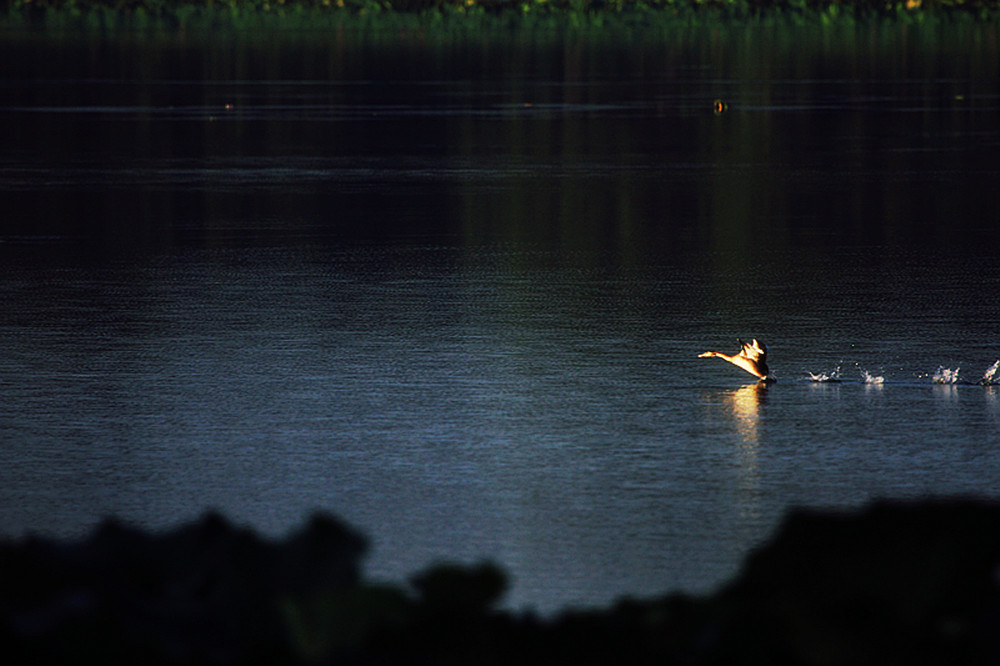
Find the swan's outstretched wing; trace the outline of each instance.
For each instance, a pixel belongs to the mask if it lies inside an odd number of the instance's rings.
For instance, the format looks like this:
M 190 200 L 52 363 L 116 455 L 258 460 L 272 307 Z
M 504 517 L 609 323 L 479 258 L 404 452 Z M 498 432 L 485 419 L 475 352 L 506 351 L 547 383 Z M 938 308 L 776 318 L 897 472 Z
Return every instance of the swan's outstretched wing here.
M 766 358 L 767 350 L 767 346 L 754 339 L 749 343 L 745 342 L 741 339 L 737 339 L 742 348 L 740 354 L 740 355 L 755 362 L 764 360 Z

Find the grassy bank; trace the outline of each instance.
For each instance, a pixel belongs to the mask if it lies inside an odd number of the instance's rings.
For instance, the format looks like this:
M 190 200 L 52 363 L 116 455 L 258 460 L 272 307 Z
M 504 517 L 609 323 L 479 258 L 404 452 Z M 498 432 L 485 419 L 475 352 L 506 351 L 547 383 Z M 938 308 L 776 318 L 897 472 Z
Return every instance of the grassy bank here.
M 97 29 L 212 30 L 323 30 L 362 26 L 379 29 L 477 33 L 484 30 L 542 29 L 555 31 L 654 28 L 685 24 L 735 20 L 761 22 L 846 23 L 877 18 L 906 22 L 943 21 L 996 21 L 1000 16 L 1000 0 L 515 0 L 0 0 L 0 26 L 8 29 Z

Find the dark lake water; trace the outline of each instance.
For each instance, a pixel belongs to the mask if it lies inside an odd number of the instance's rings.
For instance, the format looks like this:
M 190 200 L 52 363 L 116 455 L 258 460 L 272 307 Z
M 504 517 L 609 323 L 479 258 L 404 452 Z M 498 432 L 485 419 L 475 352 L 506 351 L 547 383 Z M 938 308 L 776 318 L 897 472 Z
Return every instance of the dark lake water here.
M 340 36 L 259 40 L 9 38 L 0 52 L 0 535 L 80 536 L 109 514 L 157 530 L 195 519 L 210 507 L 270 535 L 285 535 L 318 509 L 337 514 L 372 538 L 368 575 L 398 581 L 437 560 L 496 560 L 513 578 L 505 605 L 549 611 L 674 590 L 706 593 L 734 576 L 743 557 L 772 532 L 789 506 L 856 507 L 874 499 L 963 494 L 995 497 L 1000 483 L 1000 386 L 978 384 L 1000 355 L 1000 80 L 996 25 L 926 32 L 889 25 L 838 33 L 832 41 L 787 31 L 694 29 L 676 41 L 554 40 L 424 45 L 416 38 L 389 43 Z M 696 355 L 708 349 L 734 353 L 737 336 L 764 340 L 777 383 L 764 387 L 734 366 Z

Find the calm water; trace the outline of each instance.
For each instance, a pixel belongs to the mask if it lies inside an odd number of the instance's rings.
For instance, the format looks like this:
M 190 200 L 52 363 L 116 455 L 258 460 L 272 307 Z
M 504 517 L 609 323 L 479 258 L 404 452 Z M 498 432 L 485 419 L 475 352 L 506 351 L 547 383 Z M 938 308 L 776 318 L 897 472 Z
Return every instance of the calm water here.
M 1000 355 L 1000 166 L 1000 87 L 995 26 L 969 39 L 912 47 L 894 31 L 840 53 L 787 40 L 760 54 L 773 35 L 753 33 L 732 46 L 695 33 L 677 47 L 657 43 L 428 49 L 407 42 L 387 50 L 339 40 L 266 44 L 11 41 L 0 61 L 0 263 L 0 534 L 79 536 L 108 514 L 158 529 L 194 519 L 210 507 L 275 537 L 297 527 L 313 510 L 333 511 L 372 537 L 369 575 L 398 581 L 437 560 L 497 560 L 513 577 L 506 605 L 548 611 L 679 589 L 704 594 L 733 576 L 746 552 L 766 538 L 789 506 L 854 507 L 874 498 L 958 494 L 995 495 L 1000 481 L 1000 387 L 974 384 Z M 735 350 L 737 335 L 765 340 L 778 382 L 764 390 L 740 370 L 698 352 Z M 949 369 L 961 383 L 936 383 Z M 840 382 L 809 381 L 839 371 Z

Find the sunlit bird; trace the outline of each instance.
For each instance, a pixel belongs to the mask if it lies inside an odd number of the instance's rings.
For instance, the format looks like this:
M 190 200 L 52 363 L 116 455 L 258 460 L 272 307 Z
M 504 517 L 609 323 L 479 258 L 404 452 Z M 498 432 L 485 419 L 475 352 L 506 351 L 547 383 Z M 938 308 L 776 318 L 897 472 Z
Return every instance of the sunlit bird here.
M 742 348 L 739 354 L 729 355 L 720 352 L 710 351 L 701 353 L 698 357 L 719 357 L 739 367 L 762 380 L 773 382 L 773 378 L 769 377 L 769 369 L 766 361 L 768 349 L 767 345 L 760 343 L 757 339 L 753 339 L 749 344 L 741 339 L 737 339 Z

